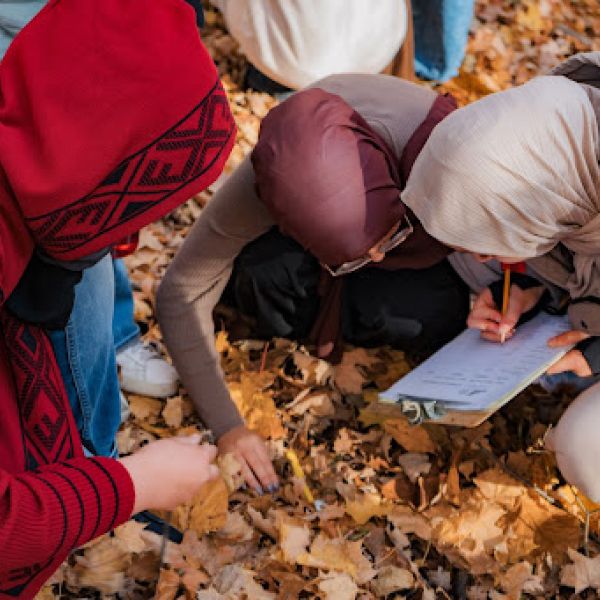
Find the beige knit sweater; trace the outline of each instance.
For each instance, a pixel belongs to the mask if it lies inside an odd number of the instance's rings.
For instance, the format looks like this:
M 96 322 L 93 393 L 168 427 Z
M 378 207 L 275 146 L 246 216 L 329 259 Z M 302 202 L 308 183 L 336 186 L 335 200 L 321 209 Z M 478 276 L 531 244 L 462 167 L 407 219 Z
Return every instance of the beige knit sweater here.
M 244 246 L 268 230 L 274 223 L 255 192 L 252 166 L 248 157 L 216 193 L 196 222 L 167 272 L 158 292 L 157 311 L 164 338 L 180 376 L 192 399 L 201 418 L 217 438 L 243 421 L 227 390 L 215 348 L 212 312 L 230 277 L 234 260 Z M 312 85 L 342 96 L 390 146 L 398 158 L 411 135 L 425 118 L 436 97 L 433 91 L 393 77 L 378 75 L 343 74 L 328 77 Z

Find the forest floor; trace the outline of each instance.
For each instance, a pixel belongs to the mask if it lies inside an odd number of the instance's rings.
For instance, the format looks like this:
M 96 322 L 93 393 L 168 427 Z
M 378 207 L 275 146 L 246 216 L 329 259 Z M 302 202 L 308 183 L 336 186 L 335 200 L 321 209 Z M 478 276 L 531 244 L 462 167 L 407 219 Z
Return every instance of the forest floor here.
M 168 543 L 163 566 L 159 559 L 161 539 L 132 521 L 74 553 L 42 591 L 39 598 L 144 598 L 206 600 L 319 598 L 326 600 L 386 598 L 441 599 L 597 598 L 600 594 L 600 526 L 593 507 L 560 477 L 551 454 L 543 451 L 543 436 L 573 398 L 568 392 L 552 395 L 533 385 L 478 428 L 462 430 L 433 425 L 410 427 L 404 420 L 380 421 L 368 413 L 369 402 L 411 367 L 402 353 L 388 348 L 369 349 L 347 348 L 342 363 L 336 367 L 312 357 L 305 347 L 286 339 L 233 341 L 223 327 L 216 337 L 231 394 L 250 426 L 267 438 L 282 485 L 277 494 L 260 496 L 242 487 L 231 460 L 221 464 L 224 478 L 209 486 L 194 502 L 173 512 L 170 520 L 185 533 L 181 545 Z M 450 92 L 463 104 L 542 74 L 576 51 L 600 50 L 600 6 L 597 0 L 479 0 L 461 74 L 438 89 Z M 155 290 L 168 264 L 211 195 L 210 190 L 191 200 L 166 218 L 142 231 L 139 250 L 127 260 L 135 290 L 136 319 L 142 324 L 145 339 L 162 344 L 154 312 Z M 230 172 L 256 144 L 260 120 L 276 102 L 271 96 L 241 89 L 246 61 L 215 10 L 208 10 L 204 40 L 216 61 L 238 125 L 238 138 L 226 172 Z M 164 402 L 130 394 L 131 416 L 118 435 L 120 451 L 127 454 L 150 439 L 187 433 L 201 427 L 185 392 Z M 318 513 L 307 500 L 284 455 L 287 448 L 295 449 L 315 497 L 325 504 Z

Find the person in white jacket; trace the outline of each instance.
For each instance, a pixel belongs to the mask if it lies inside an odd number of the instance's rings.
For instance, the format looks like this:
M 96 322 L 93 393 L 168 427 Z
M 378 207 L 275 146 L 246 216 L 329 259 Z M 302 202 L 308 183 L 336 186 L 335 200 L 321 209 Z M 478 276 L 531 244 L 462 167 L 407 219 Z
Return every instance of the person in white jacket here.
M 406 25 L 411 21 L 409 8 L 404 0 L 378 0 L 372 3 L 361 0 L 244 0 L 210 0 L 222 13 L 229 32 L 238 42 L 242 50 L 256 69 L 282 86 L 296 90 L 307 86 L 328 75 L 347 72 L 360 73 L 380 73 L 393 63 L 392 74 L 408 77 L 413 73 L 412 29 Z M 411 72 L 400 72 L 397 57 L 409 31 L 410 58 L 406 61 Z

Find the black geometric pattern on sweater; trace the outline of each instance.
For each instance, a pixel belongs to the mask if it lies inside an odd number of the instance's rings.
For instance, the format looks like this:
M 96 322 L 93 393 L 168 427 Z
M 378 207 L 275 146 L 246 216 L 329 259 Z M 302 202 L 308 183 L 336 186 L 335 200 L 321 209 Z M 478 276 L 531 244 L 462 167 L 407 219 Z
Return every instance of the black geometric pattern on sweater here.
M 219 158 L 227 142 L 236 129 L 228 107 L 227 99 L 217 80 L 204 99 L 176 124 L 147 146 L 121 162 L 95 189 L 67 206 L 27 220 L 38 244 L 51 254 L 55 255 L 76 249 L 93 239 L 120 226 L 144 212 L 165 201 L 178 191 L 208 171 Z
M 67 414 L 68 407 L 62 390 L 51 344 L 44 332 L 40 329 L 17 321 L 3 310 L 1 321 L 6 346 L 13 373 L 22 428 L 24 436 L 25 463 L 28 471 L 44 464 L 50 464 L 73 456 L 74 442 L 71 437 Z

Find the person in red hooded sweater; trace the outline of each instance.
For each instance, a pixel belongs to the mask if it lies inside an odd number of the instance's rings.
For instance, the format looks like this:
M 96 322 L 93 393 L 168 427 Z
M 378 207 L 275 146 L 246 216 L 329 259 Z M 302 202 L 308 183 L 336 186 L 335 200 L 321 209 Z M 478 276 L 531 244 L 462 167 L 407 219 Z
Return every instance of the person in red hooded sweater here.
M 134 513 L 147 508 L 171 508 L 192 496 L 206 480 L 217 476 L 214 447 L 199 445 L 198 436 L 158 441 L 123 459 L 85 458 L 52 349 L 44 330 L 36 324 L 36 311 L 61 310 L 61 300 L 68 302 L 82 269 L 106 254 L 112 245 L 160 217 L 217 179 L 235 139 L 235 126 L 215 68 L 198 36 L 194 10 L 183 0 L 52 0 L 15 39 L 0 66 L 0 598 L 32 598 L 71 550 L 127 520 Z M 48 284 L 43 298 L 28 298 L 28 292 L 39 289 L 40 278 Z M 11 301 L 18 288 L 20 302 Z

